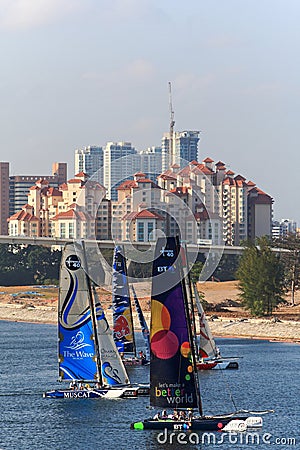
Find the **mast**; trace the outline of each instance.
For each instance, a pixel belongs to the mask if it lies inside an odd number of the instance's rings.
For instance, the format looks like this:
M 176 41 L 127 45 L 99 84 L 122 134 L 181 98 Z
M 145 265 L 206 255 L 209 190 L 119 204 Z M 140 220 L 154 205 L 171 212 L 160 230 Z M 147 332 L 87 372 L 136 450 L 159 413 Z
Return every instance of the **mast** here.
M 124 255 L 124 248 L 120 246 L 116 246 L 114 251 L 113 272 L 113 286 L 112 293 L 113 315 L 113 325 L 114 337 L 118 350 L 123 353 L 133 353 L 136 357 L 136 347 L 134 335 L 132 309 L 129 289 L 126 262 Z
M 170 132 L 169 145 L 169 166 L 171 166 L 176 163 L 175 156 L 174 143 L 175 145 L 174 138 L 174 125 L 175 127 L 174 112 L 172 102 L 172 97 L 171 82 L 168 83 L 169 89 L 169 101 L 170 121 L 170 129 L 169 134 Z
M 180 248 L 180 250 L 184 251 L 185 261 L 185 271 L 183 263 L 180 267 L 185 288 L 183 290 L 185 301 L 185 310 L 188 329 L 191 346 L 191 355 L 193 363 L 194 374 L 196 389 L 197 400 L 199 412 L 202 417 L 203 415 L 203 411 L 201 398 L 200 394 L 200 390 L 198 374 L 196 362 L 196 331 L 194 311 L 192 298 L 191 283 L 189 270 L 187 250 L 185 246 Z
M 205 313 L 200 300 L 197 288 L 193 283 L 195 300 L 198 313 L 199 321 L 200 335 L 199 354 L 203 357 L 216 358 L 218 354 L 215 342 L 206 319 Z
M 187 247 L 185 243 L 184 246 L 181 246 L 183 265 L 182 264 L 185 284 L 186 286 L 187 302 L 189 310 L 189 315 L 191 324 L 192 332 L 192 337 L 194 341 L 194 346 L 196 351 L 197 347 L 197 345 L 196 338 L 197 334 L 195 317 L 194 308 L 193 296 L 191 279 L 190 274 L 188 256 Z
M 178 237 L 168 237 L 167 239 L 159 238 L 156 245 L 152 276 L 150 346 L 151 353 L 150 370 L 150 404 L 157 407 L 182 409 L 195 408 L 202 414 L 199 389 L 197 378 L 196 361 L 188 311 L 179 241 Z
M 131 287 L 132 289 L 135 306 L 138 316 L 142 332 L 146 347 L 146 357 L 148 361 L 150 359 L 150 355 L 149 351 L 150 347 L 150 343 L 149 338 L 150 340 L 150 335 L 148 327 L 143 313 L 139 302 L 133 285 Z
M 59 376 L 62 381 L 77 380 L 92 382 L 99 380 L 101 376 L 99 362 L 99 347 L 97 350 L 98 341 L 95 335 L 95 319 L 92 323 L 92 314 L 95 312 L 91 306 L 93 305 L 93 299 L 91 295 L 91 290 L 90 281 L 86 271 L 87 265 L 83 245 L 79 242 L 65 243 L 62 255 L 60 270 L 60 284 L 58 304 L 58 342 Z
M 88 267 L 86 255 L 85 245 L 83 240 L 81 241 L 83 253 L 84 265 L 88 290 L 88 298 L 89 300 L 91 317 L 93 333 L 93 337 L 95 344 L 96 361 L 97 371 L 97 380 L 102 386 L 103 384 L 101 369 L 101 362 L 100 349 L 98 337 L 97 326 L 97 322 L 93 292 L 90 278 L 88 274 Z

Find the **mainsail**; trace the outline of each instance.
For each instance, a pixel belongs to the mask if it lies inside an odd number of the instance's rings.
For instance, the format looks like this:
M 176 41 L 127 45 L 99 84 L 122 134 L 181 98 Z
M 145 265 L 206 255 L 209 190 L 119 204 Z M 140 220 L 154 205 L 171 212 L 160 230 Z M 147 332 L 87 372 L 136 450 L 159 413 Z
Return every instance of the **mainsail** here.
M 196 366 L 195 353 L 190 324 L 180 250 L 179 238 L 169 237 L 165 238 L 159 238 L 156 245 L 152 276 L 150 346 L 151 353 L 150 372 L 150 405 L 165 408 L 197 408 L 201 413 L 201 405 Z
M 127 273 L 126 262 L 124 255 L 124 249 L 120 246 L 116 246 L 114 251 L 113 270 L 113 277 L 112 284 L 113 282 L 112 294 L 113 316 L 113 324 L 114 340 L 119 351 L 123 353 L 135 353 L 135 345 L 133 327 L 132 313 L 130 296 Z
M 198 311 L 200 331 L 200 335 L 199 356 L 202 358 L 214 358 L 218 357 L 218 350 L 206 319 L 205 313 L 202 306 L 197 288 L 194 283 L 194 294 L 196 306 Z
M 95 290 L 92 285 L 86 270 L 86 261 L 84 243 L 66 243 L 63 252 L 60 273 L 60 283 L 58 313 L 59 347 L 59 374 L 61 380 L 70 380 L 97 381 L 102 385 L 119 385 L 128 384 L 128 377 L 112 338 L 112 334 L 109 328 L 102 308 L 95 294 Z
M 136 311 L 138 315 L 139 322 L 141 327 L 142 334 L 145 342 L 146 356 L 146 358 L 149 362 L 150 358 L 150 336 L 149 329 L 147 324 L 142 310 L 136 294 L 135 290 L 133 286 L 130 287 L 132 287 L 133 295 L 134 302 Z
M 128 376 L 120 355 L 115 344 L 112 331 L 110 328 L 96 293 L 95 289 L 93 289 L 95 301 L 97 320 L 97 328 L 101 366 L 101 375 L 103 386 L 125 385 L 130 383 Z

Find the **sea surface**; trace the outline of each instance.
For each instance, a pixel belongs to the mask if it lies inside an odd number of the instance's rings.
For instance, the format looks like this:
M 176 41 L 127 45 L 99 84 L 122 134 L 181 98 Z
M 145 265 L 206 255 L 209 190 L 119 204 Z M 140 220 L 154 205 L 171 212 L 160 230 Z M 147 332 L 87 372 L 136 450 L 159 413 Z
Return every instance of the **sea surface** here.
M 254 410 L 274 409 L 275 413 L 264 415 L 264 425 L 262 430 L 252 435 L 245 433 L 235 434 L 213 433 L 211 437 L 200 433 L 188 433 L 181 435 L 160 434 L 156 431 L 130 430 L 130 423 L 152 416 L 156 411 L 149 408 L 149 398 L 118 400 L 88 399 L 72 400 L 44 399 L 42 395 L 44 391 L 61 386 L 57 381 L 57 335 L 55 326 L 48 325 L 0 321 L 0 449 L 61 450 L 101 450 L 114 449 L 119 450 L 142 449 L 206 449 L 217 448 L 226 450 L 255 449 L 300 449 L 299 421 L 300 375 L 300 345 L 245 339 L 217 339 L 217 343 L 224 356 L 235 355 L 240 357 L 240 370 L 224 371 L 209 371 L 200 373 L 201 394 L 205 413 L 209 414 L 230 412 L 236 408 Z M 148 382 L 149 367 L 139 367 L 130 369 L 131 381 Z

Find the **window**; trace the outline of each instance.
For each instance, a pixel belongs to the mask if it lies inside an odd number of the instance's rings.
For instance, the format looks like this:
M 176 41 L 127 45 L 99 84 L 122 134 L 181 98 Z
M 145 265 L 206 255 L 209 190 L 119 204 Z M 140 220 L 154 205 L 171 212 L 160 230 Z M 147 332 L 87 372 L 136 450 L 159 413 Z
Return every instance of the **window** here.
M 66 230 L 65 223 L 60 223 L 59 227 L 60 231 L 60 236 L 61 238 L 65 238 L 66 236 Z
M 69 238 L 74 238 L 74 223 L 71 222 L 70 221 L 69 225 L 68 229 L 69 227 L 68 233 L 69 231 Z
M 142 222 L 138 222 L 138 226 L 137 241 L 139 242 L 143 242 L 144 240 L 144 223 Z
M 152 239 L 153 241 L 153 236 L 152 236 L 151 235 L 152 232 L 154 228 L 154 226 L 153 222 L 149 222 L 148 225 L 148 231 L 147 236 L 148 234 L 148 239 L 146 240 L 150 241 L 151 240 L 151 236 L 152 237 Z

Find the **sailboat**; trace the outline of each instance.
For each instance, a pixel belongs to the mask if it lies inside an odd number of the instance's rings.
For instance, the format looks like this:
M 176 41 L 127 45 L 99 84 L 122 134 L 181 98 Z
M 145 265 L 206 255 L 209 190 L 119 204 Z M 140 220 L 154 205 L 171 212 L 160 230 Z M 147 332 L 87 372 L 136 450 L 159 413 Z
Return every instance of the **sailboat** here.
M 249 412 L 235 413 L 224 415 L 205 416 L 203 412 L 196 365 L 195 346 L 192 330 L 190 312 L 188 304 L 186 278 L 183 274 L 179 238 L 175 237 L 159 238 L 156 245 L 152 276 L 151 309 L 150 344 L 151 357 L 150 362 L 150 406 L 163 409 L 164 416 L 148 419 L 130 424 L 132 429 L 155 429 L 215 431 L 228 430 L 242 431 L 251 426 L 258 427 L 262 426 L 262 420 L 260 416 L 249 416 Z M 173 416 L 168 415 L 167 410 L 171 408 L 175 410 Z
M 135 397 L 149 394 L 149 388 L 145 385 L 132 385 L 113 339 L 112 333 L 97 295 L 96 290 L 88 274 L 86 253 L 84 242 L 66 243 L 63 251 L 60 272 L 60 282 L 58 308 L 58 345 L 59 381 L 70 383 L 68 388 L 59 389 L 45 392 L 43 396 L 49 398 L 120 398 Z
M 149 363 L 149 358 L 147 359 L 143 351 L 137 352 L 135 339 L 133 318 L 131 301 L 126 262 L 124 254 L 124 248 L 118 244 L 114 250 L 112 283 L 113 287 L 112 292 L 113 320 L 113 336 L 118 350 L 122 357 L 123 362 L 125 366 L 135 366 L 144 365 Z M 147 333 L 148 328 L 136 294 L 132 285 L 135 305 L 144 337 Z M 146 346 L 146 352 L 149 345 L 149 341 L 145 340 Z
M 208 323 L 206 317 L 203 307 L 200 300 L 199 295 L 197 288 L 193 283 L 194 297 L 198 313 L 199 320 L 200 334 L 200 340 L 199 345 L 198 356 L 196 364 L 198 370 L 225 369 L 238 369 L 238 363 L 234 357 L 228 358 L 223 358 L 220 353 L 219 348 L 217 347 Z

